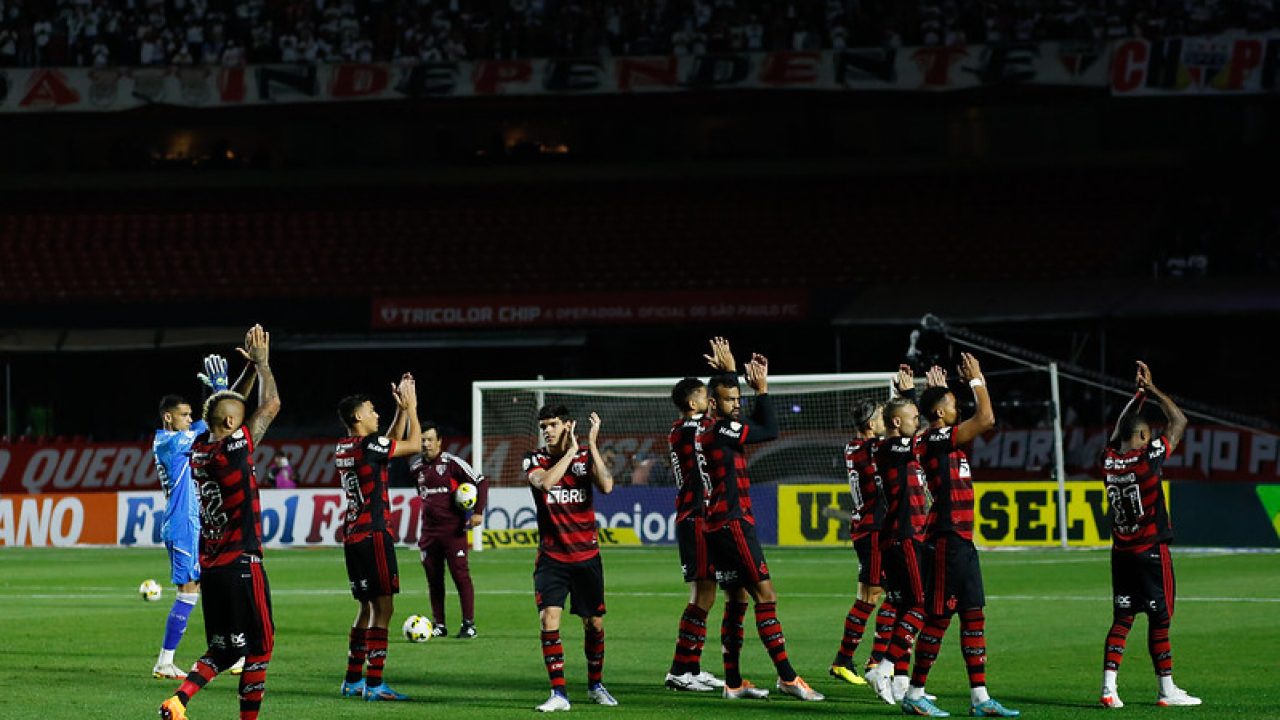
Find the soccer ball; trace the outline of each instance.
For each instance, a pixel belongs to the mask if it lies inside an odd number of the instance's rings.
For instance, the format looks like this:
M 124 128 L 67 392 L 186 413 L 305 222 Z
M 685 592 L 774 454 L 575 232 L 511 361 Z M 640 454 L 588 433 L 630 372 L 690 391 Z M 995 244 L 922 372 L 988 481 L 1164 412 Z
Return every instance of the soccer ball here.
M 457 488 L 454 495 L 455 502 L 460 509 L 464 510 L 471 510 L 476 505 L 478 494 L 476 486 L 471 483 L 462 483 Z
M 146 601 L 151 602 L 160 600 L 163 594 L 163 590 L 160 584 L 153 579 L 146 579 L 139 587 L 139 595 Z
M 403 634 L 408 641 L 416 643 L 423 643 L 430 639 L 432 635 L 433 626 L 430 620 L 423 616 L 414 614 L 406 618 L 402 627 Z

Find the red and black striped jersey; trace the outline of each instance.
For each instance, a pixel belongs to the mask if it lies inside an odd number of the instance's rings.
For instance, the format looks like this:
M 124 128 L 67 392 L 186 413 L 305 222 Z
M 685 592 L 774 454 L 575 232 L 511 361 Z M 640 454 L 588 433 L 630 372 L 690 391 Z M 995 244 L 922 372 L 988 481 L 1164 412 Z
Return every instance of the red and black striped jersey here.
M 375 532 L 386 531 L 390 526 L 390 507 L 388 495 L 387 466 L 398 442 L 384 436 L 371 434 L 363 437 L 348 436 L 338 440 L 335 453 L 335 461 L 341 485 L 347 500 L 343 531 L 344 544 L 351 544 L 361 541 Z
M 564 475 L 558 483 L 547 490 L 531 486 L 536 509 L 539 532 L 539 552 L 557 561 L 575 563 L 591 559 L 599 554 L 596 521 L 593 503 L 594 488 L 591 480 L 592 460 L 589 449 L 583 447 L 575 455 Z M 536 470 L 549 470 L 558 460 L 544 450 L 536 450 L 525 454 L 522 467 L 528 478 Z
M 678 420 L 673 424 L 668 437 L 671 466 L 677 489 L 676 502 L 676 522 L 703 518 L 705 513 L 705 501 L 703 484 L 698 472 L 695 451 L 695 445 L 699 422 L 704 415 L 701 414 Z
M 925 482 L 913 437 L 889 437 L 878 443 L 874 456 L 885 504 L 881 530 L 882 542 L 918 538 L 922 535 L 926 514 Z
M 422 543 L 431 537 L 464 535 L 466 531 L 466 520 L 471 514 L 483 513 L 487 497 L 487 484 L 482 476 L 477 475 L 470 465 L 459 457 L 448 452 L 442 452 L 434 460 L 428 460 L 424 455 L 415 455 L 410 462 L 410 471 L 416 480 L 417 492 L 421 500 Z M 469 513 L 459 508 L 454 499 L 454 492 L 463 483 L 473 484 L 478 489 L 476 503 Z
M 1111 512 L 1113 545 L 1115 549 L 1140 553 L 1158 543 L 1172 542 L 1173 533 L 1162 488 L 1160 473 L 1169 452 L 1169 439 L 1163 435 L 1154 439 L 1144 448 L 1136 448 L 1127 452 L 1108 447 L 1102 454 L 1102 468 Z
M 852 497 L 851 540 L 857 540 L 881 528 L 884 510 L 874 458 L 874 451 L 879 439 L 856 437 L 845 446 L 844 454 L 849 485 Z
M 974 525 L 974 491 L 969 461 L 966 454 L 955 442 L 955 426 L 928 428 L 917 440 L 921 462 L 928 487 L 933 499 L 926 521 L 927 535 L 934 537 L 949 532 L 972 542 Z
M 201 520 L 200 562 L 203 569 L 229 565 L 245 554 L 262 558 L 261 510 L 252 456 L 254 447 L 248 427 L 242 426 L 227 437 L 215 441 L 207 430 L 192 442 L 190 465 L 193 479 L 198 488 Z
M 730 520 L 740 518 L 754 524 L 750 487 L 745 454 L 746 445 L 773 439 L 778 436 L 777 423 L 770 397 L 766 394 L 757 396 L 751 422 L 746 423 L 728 418 L 719 419 L 706 416 L 700 421 L 695 439 L 695 458 L 703 487 L 707 531 L 712 532 L 724 527 Z

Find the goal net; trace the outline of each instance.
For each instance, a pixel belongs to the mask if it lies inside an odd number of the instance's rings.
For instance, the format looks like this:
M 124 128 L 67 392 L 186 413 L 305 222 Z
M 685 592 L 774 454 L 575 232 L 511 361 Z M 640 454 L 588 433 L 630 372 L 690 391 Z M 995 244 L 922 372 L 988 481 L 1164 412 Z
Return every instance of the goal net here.
M 473 464 L 494 487 L 524 486 L 520 463 L 524 453 L 540 445 L 536 414 L 541 406 L 563 404 L 580 423 L 578 437 L 585 444 L 587 419 L 592 411 L 602 417 L 601 452 L 619 486 L 669 486 L 674 482 L 668 460 L 667 435 L 678 414 L 669 395 L 679 377 L 622 380 L 506 381 L 473 382 Z M 780 439 L 756 447 L 747 455 L 753 484 L 776 482 L 845 482 L 843 447 L 851 436 L 850 410 L 862 399 L 889 399 L 894 373 L 856 373 L 848 374 L 769 376 L 769 391 L 780 419 Z M 744 416 L 749 416 L 755 396 L 743 380 Z

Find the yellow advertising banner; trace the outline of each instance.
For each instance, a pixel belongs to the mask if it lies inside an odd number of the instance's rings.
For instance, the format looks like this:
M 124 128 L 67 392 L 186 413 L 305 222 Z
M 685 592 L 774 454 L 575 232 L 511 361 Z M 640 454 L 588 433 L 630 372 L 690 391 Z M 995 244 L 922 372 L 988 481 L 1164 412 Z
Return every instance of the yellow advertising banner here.
M 1028 481 L 1024 482 L 975 482 L 975 544 L 989 546 L 1057 546 L 1059 542 L 1057 482 L 1052 481 Z M 848 543 L 849 522 L 852 500 L 847 485 L 838 484 L 778 485 L 778 544 L 783 546 L 834 545 Z M 1110 544 L 1110 523 L 1105 489 L 1101 480 L 1075 480 L 1065 482 L 1068 545 L 1080 547 L 1102 547 Z M 1168 482 L 1164 484 L 1165 498 L 1169 497 Z

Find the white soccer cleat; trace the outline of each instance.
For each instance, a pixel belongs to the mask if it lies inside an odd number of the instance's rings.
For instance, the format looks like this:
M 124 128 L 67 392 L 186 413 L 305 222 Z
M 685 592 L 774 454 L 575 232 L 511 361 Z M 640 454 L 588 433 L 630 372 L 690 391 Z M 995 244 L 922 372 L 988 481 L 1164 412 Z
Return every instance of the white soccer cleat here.
M 864 678 L 880 699 L 887 704 L 894 705 L 898 705 L 898 702 L 894 700 L 892 689 L 892 678 L 882 672 L 878 666 L 870 669 L 865 673 Z
M 600 705 L 609 706 L 617 706 L 619 703 L 609 692 L 602 683 L 598 683 L 588 689 L 588 698 L 593 702 Z
M 1104 708 L 1118 709 L 1124 707 L 1124 703 L 1120 698 L 1116 690 L 1112 689 L 1104 689 L 1100 699 L 1100 703 Z
M 160 679 L 186 679 L 187 673 L 178 668 L 173 662 L 163 664 L 157 664 L 153 669 L 153 678 Z
M 535 711 L 542 712 L 569 711 L 572 707 L 566 695 L 553 691 L 548 699 L 540 705 L 536 706 Z
M 690 673 L 685 673 L 681 675 L 675 675 L 668 673 L 665 678 L 665 686 L 671 689 L 682 691 L 705 692 L 713 690 L 713 688 L 701 682 L 698 677 Z
M 726 684 L 723 689 L 723 695 L 725 699 L 767 699 L 769 694 L 769 690 L 756 687 L 744 679 L 742 685 L 737 688 L 731 688 Z
M 721 689 L 725 686 L 724 682 L 708 671 L 703 671 L 693 677 L 697 681 L 711 689 Z
M 1175 706 L 1197 706 L 1202 704 L 1202 699 L 1190 695 L 1184 690 L 1175 686 L 1170 693 L 1160 693 L 1157 700 L 1157 705 L 1162 707 Z

